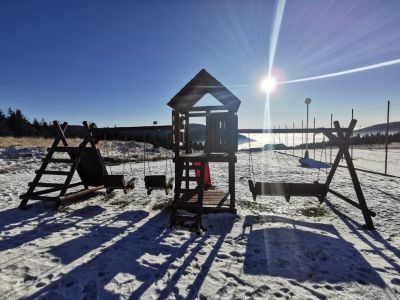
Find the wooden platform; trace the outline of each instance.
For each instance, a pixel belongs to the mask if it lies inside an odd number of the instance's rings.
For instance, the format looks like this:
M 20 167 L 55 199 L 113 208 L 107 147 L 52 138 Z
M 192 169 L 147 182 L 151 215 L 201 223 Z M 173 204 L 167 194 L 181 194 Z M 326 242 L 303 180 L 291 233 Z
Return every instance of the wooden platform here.
M 203 202 L 203 212 L 208 213 L 225 212 L 236 213 L 236 209 L 230 207 L 229 193 L 226 193 L 220 190 L 212 190 L 208 191 L 204 191 Z M 197 194 L 196 194 L 186 201 L 184 202 L 188 203 L 197 203 Z

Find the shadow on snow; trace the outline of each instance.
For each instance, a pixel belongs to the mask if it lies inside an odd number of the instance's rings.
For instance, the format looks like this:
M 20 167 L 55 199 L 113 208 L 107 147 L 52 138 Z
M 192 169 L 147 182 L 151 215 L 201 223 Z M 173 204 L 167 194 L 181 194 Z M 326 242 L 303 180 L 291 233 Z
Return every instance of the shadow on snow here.
M 382 287 L 386 285 L 377 272 L 351 244 L 343 239 L 332 225 L 291 220 L 283 217 L 271 216 L 246 216 L 243 226 L 242 238 L 247 238 L 247 245 L 244 264 L 244 273 L 255 275 L 265 275 L 290 279 L 300 282 L 326 282 L 330 283 L 349 282 L 357 282 L 361 284 L 372 284 Z M 273 224 L 279 222 L 291 224 L 291 227 L 274 227 Z M 252 228 L 255 224 L 257 229 Z
M 215 220 L 215 226 L 199 237 L 194 234 L 179 243 L 175 242 L 169 243 L 169 239 L 179 237 L 179 232 L 165 229 L 169 222 L 169 215 L 163 212 L 150 218 L 142 225 L 108 247 L 104 247 L 88 260 L 56 280 L 25 299 L 34 299 L 42 297 L 49 299 L 62 299 L 63 295 L 67 297 L 94 299 L 112 299 L 120 297 L 113 291 L 106 289 L 106 285 L 113 281 L 118 281 L 118 275 L 123 277 L 130 283 L 124 287 L 131 289 L 127 292 L 133 300 L 141 297 L 147 290 L 161 278 L 165 278 L 165 288 L 158 291 L 158 299 L 165 299 L 176 293 L 180 294 L 176 283 L 191 265 L 198 252 L 203 248 L 211 236 L 217 236 L 216 241 L 203 264 L 198 271 L 194 280 L 189 287 L 188 298 L 196 298 L 216 256 L 226 237 L 230 232 L 235 220 L 235 216 L 230 216 L 222 221 Z M 60 257 L 62 262 L 67 264 L 123 232 L 129 227 L 141 220 L 148 213 L 143 211 L 124 212 L 114 220 L 130 220 L 129 224 L 120 228 L 111 228 L 107 226 L 97 226 L 86 236 L 69 241 L 50 250 L 53 255 Z M 167 278 L 163 277 L 173 270 L 173 274 Z M 175 265 L 178 260 L 180 265 Z

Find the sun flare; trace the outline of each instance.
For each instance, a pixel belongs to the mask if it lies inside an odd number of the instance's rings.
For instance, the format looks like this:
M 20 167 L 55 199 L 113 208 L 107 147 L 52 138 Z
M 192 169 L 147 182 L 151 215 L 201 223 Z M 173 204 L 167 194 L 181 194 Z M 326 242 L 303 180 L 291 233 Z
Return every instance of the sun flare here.
M 270 76 L 264 79 L 263 80 L 260 85 L 262 90 L 266 92 L 266 93 L 270 93 L 271 92 L 276 88 L 277 84 L 277 83 L 276 79 Z

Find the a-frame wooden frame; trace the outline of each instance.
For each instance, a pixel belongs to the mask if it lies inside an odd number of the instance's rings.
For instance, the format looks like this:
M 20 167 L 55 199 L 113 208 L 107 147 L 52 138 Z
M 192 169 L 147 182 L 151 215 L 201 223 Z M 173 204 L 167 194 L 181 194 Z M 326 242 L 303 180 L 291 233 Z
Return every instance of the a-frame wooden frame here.
M 357 208 L 361 210 L 365 221 L 365 228 L 369 230 L 374 230 L 374 225 L 371 217 L 376 217 L 376 213 L 370 210 L 367 205 L 351 156 L 349 152 L 349 142 L 357 121 L 353 118 L 346 132 L 341 128 L 339 122 L 335 120 L 334 125 L 338 136 L 336 136 L 330 132 L 323 132 L 330 140 L 334 144 L 339 148 L 329 174 L 325 183 L 325 185 L 328 191 L 338 197 Z M 329 187 L 342 157 L 344 157 L 349 171 L 352 182 L 358 201 L 358 203 L 352 200 L 338 192 L 330 188 Z
M 326 137 L 328 137 L 332 144 L 338 146 L 338 151 L 325 183 L 319 183 L 317 182 L 311 183 L 263 182 L 254 182 L 250 178 L 249 183 L 249 187 L 254 199 L 259 195 L 263 195 L 284 196 L 288 202 L 292 196 L 314 196 L 318 198 L 321 204 L 329 192 L 357 208 L 361 210 L 365 221 L 365 228 L 369 230 L 374 230 L 372 218 L 377 214 L 368 208 L 349 150 L 349 141 L 357 122 L 354 118 L 350 123 L 348 128 L 341 128 L 338 121 L 334 121 L 335 130 L 325 129 L 319 129 Z M 358 200 L 357 202 L 338 192 L 330 188 L 330 185 L 336 172 L 338 166 L 342 157 L 344 157 L 349 171 L 354 189 Z M 333 134 L 335 131 L 337 135 Z
M 37 200 L 55 202 L 55 209 L 58 209 L 62 201 L 74 199 L 104 188 L 108 193 L 117 188 L 123 189 L 125 193 L 134 187 L 133 179 L 127 183 L 123 180 L 123 175 L 108 175 L 103 159 L 100 153 L 96 147 L 98 140 L 94 139 L 93 130 L 97 126 L 93 123 L 89 126 L 87 122 L 83 122 L 83 126 L 86 133 L 85 137 L 81 143 L 76 147 L 69 146 L 65 133 L 69 124 L 64 123 L 60 126 L 55 120 L 53 126 L 56 132 L 56 136 L 51 146 L 47 149 L 47 153 L 43 160 L 41 167 L 36 171 L 36 175 L 32 182 L 28 183 L 29 187 L 26 193 L 20 196 L 21 202 L 19 206 L 21 209 L 25 209 L 29 200 Z M 41 182 L 42 175 L 64 176 L 65 178 L 62 183 Z M 52 170 L 48 170 L 49 164 L 61 164 L 70 164 L 69 171 Z M 69 158 L 53 158 L 53 154 L 60 153 L 68 153 Z M 71 183 L 71 182 L 76 171 L 82 181 Z M 83 185 L 83 189 L 68 193 L 69 189 L 78 187 Z M 93 168 L 93 172 L 85 172 L 85 169 L 89 170 Z M 36 190 L 38 187 L 47 189 Z

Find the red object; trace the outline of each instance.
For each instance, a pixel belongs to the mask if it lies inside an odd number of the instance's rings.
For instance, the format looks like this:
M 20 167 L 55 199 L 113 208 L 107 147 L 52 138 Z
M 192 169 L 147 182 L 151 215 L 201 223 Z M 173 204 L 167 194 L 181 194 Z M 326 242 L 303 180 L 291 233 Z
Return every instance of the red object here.
M 207 163 L 205 164 L 204 175 L 204 188 L 207 189 L 210 187 L 211 187 L 211 177 L 210 173 L 209 164 Z M 196 177 L 200 177 L 200 170 L 195 170 L 195 173 Z M 195 166 L 199 166 L 202 164 L 199 162 L 193 162 L 193 165 Z

